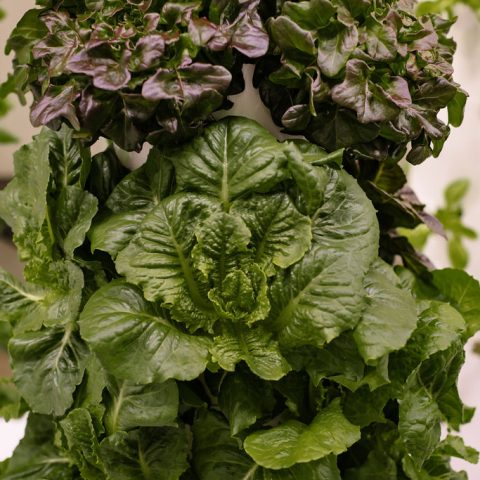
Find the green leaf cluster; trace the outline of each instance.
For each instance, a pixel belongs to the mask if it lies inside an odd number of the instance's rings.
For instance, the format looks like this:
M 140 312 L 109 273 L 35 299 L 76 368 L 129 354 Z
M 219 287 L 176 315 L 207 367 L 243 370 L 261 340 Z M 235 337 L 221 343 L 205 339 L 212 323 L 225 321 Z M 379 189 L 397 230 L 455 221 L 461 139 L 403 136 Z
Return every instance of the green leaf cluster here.
M 146 163 L 132 173 L 123 169 L 111 148 L 94 157 L 66 126 L 57 132 L 45 130 L 16 154 L 16 177 L 0 195 L 0 214 L 10 225 L 25 263 L 25 283 L 3 272 L 0 276 L 0 319 L 13 330 L 9 348 L 15 383 L 0 384 L 0 413 L 8 418 L 30 411 L 26 435 L 10 460 L 0 465 L 0 479 L 128 480 L 253 480 L 398 478 L 415 479 L 457 478 L 448 463 L 453 455 L 475 462 L 478 456 L 453 433 L 441 442 L 440 423 L 444 421 L 452 432 L 471 419 L 473 410 L 463 405 L 455 388 L 465 341 L 480 328 L 480 284 L 459 270 L 442 270 L 421 279 L 405 268 L 394 269 L 379 256 L 379 228 L 375 209 L 354 178 L 339 166 L 343 152 L 332 154 L 299 139 L 282 143 L 253 121 L 231 117 L 209 126 L 202 135 L 179 147 L 153 148 Z
M 50 125 L 56 128 L 64 121 L 93 140 L 101 136 L 111 139 L 125 150 L 140 150 L 145 141 L 155 144 L 178 141 L 192 136 L 214 111 L 229 106 L 225 96 L 243 91 L 241 69 L 244 59 L 253 59 L 265 54 L 268 47 L 268 37 L 256 9 L 258 0 L 224 2 L 216 0 L 181 2 L 168 2 L 161 0 L 127 1 L 119 0 L 46 1 L 38 0 L 37 6 L 42 7 L 27 11 L 11 34 L 6 46 L 6 53 L 15 52 L 14 71 L 0 89 L 0 96 L 15 91 L 23 98 L 27 91 L 33 92 L 34 100 L 31 110 L 31 121 L 34 126 Z

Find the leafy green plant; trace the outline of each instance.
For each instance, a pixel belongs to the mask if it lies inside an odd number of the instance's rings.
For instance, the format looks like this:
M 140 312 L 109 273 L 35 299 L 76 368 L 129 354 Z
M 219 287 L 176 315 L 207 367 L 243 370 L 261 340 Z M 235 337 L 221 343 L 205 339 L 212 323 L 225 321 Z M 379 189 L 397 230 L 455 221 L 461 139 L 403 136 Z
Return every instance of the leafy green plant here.
M 463 201 L 470 187 L 470 181 L 467 179 L 459 179 L 448 185 L 444 193 L 445 205 L 437 210 L 435 217 L 442 223 L 448 241 L 447 245 L 449 258 L 452 266 L 459 269 L 463 269 L 468 266 L 469 258 L 469 253 L 464 244 L 464 239 L 473 240 L 478 238 L 477 232 L 463 224 L 462 220 L 463 212 Z M 399 229 L 400 234 L 407 237 L 412 245 L 422 252 L 433 232 L 425 225 L 419 225 L 414 230 L 404 229 Z
M 46 130 L 16 154 L 16 177 L 0 195 L 0 214 L 11 225 L 21 257 L 26 263 L 26 284 L 1 273 L 1 313 L 15 330 L 9 348 L 16 386 L 3 408 L 19 412 L 24 401 L 31 411 L 26 436 L 10 461 L 3 465 L 2 479 L 34 478 L 135 479 L 144 478 L 197 479 L 369 478 L 373 471 L 385 478 L 440 478 L 450 472 L 450 455 L 476 461 L 476 454 L 453 435 L 440 441 L 440 422 L 445 421 L 454 429 L 471 418 L 473 411 L 461 403 L 454 385 L 464 357 L 463 342 L 480 327 L 480 285 L 462 271 L 443 270 L 421 280 L 405 269 L 395 270 L 378 257 L 379 228 L 375 210 L 353 177 L 339 167 L 342 151 L 330 154 L 304 140 L 280 143 L 254 121 L 231 117 L 207 128 L 204 133 L 182 147 L 153 149 L 145 165 L 128 174 L 119 165 L 111 149 L 93 158 L 66 126 L 57 133 Z
M 11 458 L 0 465 L 0 479 L 91 480 L 257 480 L 466 479 L 450 467 L 451 456 L 476 462 L 479 456 L 454 433 L 472 417 L 474 410 L 462 404 L 455 384 L 464 359 L 464 344 L 480 327 L 480 284 L 461 270 L 429 271 L 419 264 L 413 247 L 392 228 L 427 221 L 394 156 L 373 161 L 357 144 L 348 149 L 324 148 L 301 139 L 279 142 L 255 121 L 232 117 L 214 123 L 208 115 L 222 106 L 236 81 L 216 90 L 209 82 L 204 93 L 219 102 L 190 104 L 189 89 L 173 87 L 174 97 L 160 100 L 149 119 L 130 118 L 136 129 L 144 129 L 136 142 L 125 122 L 127 112 L 117 99 L 134 95 L 144 109 L 148 88 L 166 74 L 165 96 L 184 66 L 175 62 L 185 52 L 193 63 L 234 76 L 246 56 L 235 41 L 246 41 L 252 58 L 264 56 L 267 38 L 260 19 L 278 15 L 274 6 L 329 17 L 337 36 L 395 8 L 409 36 L 415 58 L 429 35 L 442 45 L 424 60 L 433 68 L 448 67 L 453 44 L 442 36 L 448 26 L 434 19 L 416 20 L 406 2 L 392 4 L 361 2 L 261 2 L 214 0 L 207 2 L 41 0 L 21 21 L 8 43 L 16 54 L 16 70 L 2 89 L 35 92 L 32 116 L 52 110 L 49 126 L 15 154 L 15 177 L 0 194 L 0 215 L 10 226 L 25 269 L 25 282 L 0 271 L 0 319 L 13 330 L 8 349 L 15 378 L 0 385 L 0 413 L 9 418 L 29 412 L 26 435 Z M 137 149 L 146 139 L 154 143 L 145 164 L 131 172 L 122 165 L 112 145 L 93 157 L 88 143 L 103 134 L 121 146 Z M 142 73 L 130 69 L 133 52 L 153 34 L 165 38 L 165 51 L 152 53 L 152 69 Z M 82 95 L 100 98 L 100 113 L 108 112 L 108 122 L 93 128 L 82 116 Z M 374 69 L 388 85 L 390 62 Z M 456 86 L 437 69 L 438 81 Z M 288 22 L 283 15 L 269 21 L 270 25 Z M 258 74 L 272 58 L 266 56 L 258 65 Z M 440 424 L 448 425 L 448 436 L 442 440 Z M 405 149 L 404 138 L 395 140 L 400 151 Z M 77 60 L 90 57 L 80 72 Z M 198 34 L 202 44 L 190 49 Z M 156 34 L 146 28 L 152 19 Z M 437 57 L 445 49 L 447 62 Z M 162 123 L 168 116 L 174 128 Z

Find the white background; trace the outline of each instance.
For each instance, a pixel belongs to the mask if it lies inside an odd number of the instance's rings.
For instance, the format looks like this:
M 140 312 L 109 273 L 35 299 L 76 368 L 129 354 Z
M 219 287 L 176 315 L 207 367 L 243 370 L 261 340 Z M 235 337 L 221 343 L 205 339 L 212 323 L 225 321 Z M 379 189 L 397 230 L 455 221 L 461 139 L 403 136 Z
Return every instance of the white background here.
M 460 177 L 467 177 L 472 181 L 472 187 L 465 204 L 465 223 L 480 231 L 480 117 L 480 23 L 468 8 L 462 8 L 458 12 L 460 18 L 453 30 L 453 35 L 459 45 L 455 63 L 455 78 L 470 94 L 464 125 L 453 131 L 440 158 L 430 159 L 422 165 L 411 169 L 410 178 L 411 185 L 430 212 L 434 212 L 442 203 L 443 190 L 448 183 Z M 480 356 L 471 353 L 472 341 L 467 347 L 467 362 L 461 374 L 459 385 L 462 398 L 467 405 L 480 407 Z M 1 125 L 19 137 L 22 144 L 28 142 L 34 130 L 29 124 L 28 109 L 20 107 L 12 96 L 12 102 L 17 106 Z M 0 3 L 7 12 L 7 19 L 0 24 L 0 48 L 3 48 L 9 32 L 25 10 L 34 4 L 34 0 L 23 0 L 15 2 L 11 0 Z M 23 434 L 24 421 L 5 423 L 0 421 L 0 460 L 9 456 Z M 439 268 L 448 266 L 444 241 L 440 238 L 435 238 L 428 244 L 427 253 Z M 480 409 L 471 424 L 463 428 L 461 433 L 467 443 L 480 450 Z M 0 177 L 4 178 L 12 174 L 12 155 L 16 147 L 10 146 L 0 146 Z M 234 113 L 252 116 L 258 119 L 262 109 L 255 97 L 252 104 L 251 96 L 245 101 L 237 102 L 239 106 Z M 480 243 L 470 242 L 471 261 L 468 271 L 480 279 Z M 471 480 L 480 479 L 480 466 L 473 466 L 456 461 L 454 466 L 468 470 Z M 12 256 L 0 244 L 0 264 L 13 270 Z M 0 55 L 0 81 L 3 80 L 10 67 L 8 60 Z

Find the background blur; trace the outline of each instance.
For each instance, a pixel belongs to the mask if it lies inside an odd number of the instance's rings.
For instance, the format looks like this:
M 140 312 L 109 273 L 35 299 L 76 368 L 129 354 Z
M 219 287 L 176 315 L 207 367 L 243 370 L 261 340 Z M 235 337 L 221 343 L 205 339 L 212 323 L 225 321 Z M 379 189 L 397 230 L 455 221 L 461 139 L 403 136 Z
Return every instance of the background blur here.
M 457 12 L 459 19 L 452 33 L 458 44 L 458 51 L 455 62 L 455 79 L 470 95 L 464 123 L 461 128 L 453 130 L 440 159 L 430 159 L 422 165 L 410 169 L 410 184 L 419 197 L 427 206 L 428 211 L 432 213 L 443 204 L 443 192 L 446 186 L 455 179 L 462 177 L 470 179 L 471 187 L 464 205 L 464 223 L 480 232 L 480 153 L 480 21 L 468 7 L 459 7 Z M 462 372 L 459 387 L 462 398 L 467 405 L 477 406 L 478 410 L 473 422 L 461 430 L 466 443 L 480 450 L 480 356 L 472 351 L 475 342 L 480 342 L 480 337 L 472 340 L 468 346 L 467 363 Z M 20 106 L 18 101 L 13 95 L 10 99 L 13 109 L 6 117 L 0 120 L 0 128 L 6 129 L 17 137 L 20 145 L 29 142 L 35 131 L 30 125 L 28 108 Z M 16 2 L 12 0 L 0 0 L 0 5 L 8 15 L 0 24 L 0 48 L 2 52 L 9 34 L 23 13 L 34 5 L 34 0 L 22 0 Z M 5 423 L 0 421 L 0 461 L 9 456 L 23 434 L 24 421 L 20 421 Z M 449 266 L 446 250 L 445 240 L 439 237 L 429 239 L 426 252 L 438 268 Z M 13 171 L 13 154 L 18 145 L 0 145 L 0 182 L 11 178 Z M 21 274 L 21 268 L 16 261 L 14 249 L 0 238 L 0 266 L 16 274 Z M 480 241 L 467 241 L 466 245 L 470 252 L 470 263 L 467 269 L 475 278 L 480 278 Z M 462 462 L 456 462 L 455 467 L 466 469 L 472 480 L 480 479 L 480 465 L 473 466 Z M 4 80 L 10 69 L 9 59 L 0 54 L 0 82 Z M 2 370 L 0 365 L 0 375 L 5 374 Z

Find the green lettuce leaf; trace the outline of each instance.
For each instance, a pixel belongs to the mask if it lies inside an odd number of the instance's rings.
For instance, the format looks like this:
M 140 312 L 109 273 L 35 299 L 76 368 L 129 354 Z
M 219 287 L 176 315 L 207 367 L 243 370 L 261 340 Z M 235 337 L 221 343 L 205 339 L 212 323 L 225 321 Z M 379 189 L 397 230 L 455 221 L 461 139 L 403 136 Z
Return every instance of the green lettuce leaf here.
M 269 430 L 256 432 L 246 438 L 244 444 L 245 451 L 260 465 L 267 468 L 276 469 L 288 468 L 298 463 L 305 463 L 321 459 L 333 453 L 339 455 L 360 439 L 360 429 L 352 424 L 345 418 L 339 401 L 334 400 L 329 406 L 319 412 L 309 426 L 295 420 L 291 420 Z
M 293 480 L 298 479 L 321 480 L 340 480 L 340 473 L 336 464 L 336 457 L 332 455 L 318 461 L 295 465 L 289 468 L 273 470 L 261 467 L 253 462 L 245 453 L 240 450 L 237 440 L 230 436 L 228 425 L 219 415 L 213 412 L 205 411 L 196 420 L 193 427 L 194 441 L 193 447 L 194 457 L 194 469 L 200 480 L 222 480 L 226 478 L 234 480 Z
M 81 335 L 96 353 L 106 370 L 118 378 L 129 380 L 140 384 L 159 383 L 171 378 L 182 380 L 192 380 L 204 371 L 209 358 L 208 349 L 209 341 L 202 337 L 185 334 L 171 322 L 163 318 L 161 310 L 154 305 L 147 302 L 137 288 L 121 282 L 112 282 L 95 293 L 89 300 L 80 316 L 80 325 Z
M 70 324 L 64 328 L 59 327 L 46 329 L 35 332 L 29 332 L 17 335 L 9 341 L 9 346 L 15 382 L 20 392 L 34 412 L 59 416 L 63 415 L 73 402 L 73 395 L 77 386 L 81 383 L 89 353 L 88 347 L 78 336 Z
M 104 421 L 108 432 L 112 434 L 118 431 L 126 431 L 140 427 L 153 427 L 174 426 L 179 406 L 178 389 L 174 381 L 170 380 L 164 383 L 144 385 L 139 385 L 126 381 L 117 381 L 111 376 L 107 384 L 108 394 L 105 401 L 106 410 Z

